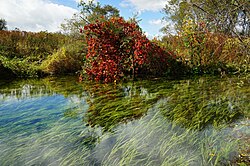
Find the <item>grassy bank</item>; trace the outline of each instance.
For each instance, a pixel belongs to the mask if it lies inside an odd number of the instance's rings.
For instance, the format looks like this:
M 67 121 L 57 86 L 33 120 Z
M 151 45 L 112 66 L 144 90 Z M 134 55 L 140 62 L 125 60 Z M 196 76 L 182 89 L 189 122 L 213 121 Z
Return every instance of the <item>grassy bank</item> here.
M 38 32 L 38 33 L 19 31 L 0 31 L 0 72 L 1 78 L 12 77 L 36 77 L 49 74 L 62 74 L 75 72 L 81 69 L 82 64 L 83 60 L 82 51 L 83 46 L 82 42 L 78 39 L 74 39 L 68 36 L 58 33 Z
M 84 64 L 86 56 L 87 48 L 83 39 L 76 38 L 58 33 L 38 32 L 38 33 L 18 31 L 0 31 L 0 78 L 5 79 L 9 77 L 13 78 L 18 77 L 39 77 L 47 75 L 58 75 L 71 73 L 75 73 L 82 70 L 86 65 Z M 166 36 L 159 40 L 154 39 L 150 41 L 160 46 L 164 50 L 171 53 L 176 56 L 176 61 L 173 65 L 172 71 L 160 71 L 166 73 L 156 73 L 160 75 L 169 75 L 169 73 L 175 73 L 171 76 L 188 75 L 201 75 L 205 74 L 216 75 L 237 74 L 242 73 L 249 73 L 250 67 L 250 61 L 249 57 L 250 51 L 250 39 L 246 37 L 245 38 L 241 38 L 220 34 L 210 33 L 206 31 L 198 31 L 187 27 L 183 32 L 174 36 Z

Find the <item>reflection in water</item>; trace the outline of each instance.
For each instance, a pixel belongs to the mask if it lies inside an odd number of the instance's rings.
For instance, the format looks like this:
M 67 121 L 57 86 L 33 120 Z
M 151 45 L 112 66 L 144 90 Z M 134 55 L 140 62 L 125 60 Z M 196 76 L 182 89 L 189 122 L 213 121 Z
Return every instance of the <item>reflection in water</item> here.
M 78 83 L 74 77 L 65 77 L 63 78 L 48 78 L 36 80 L 21 80 L 1 85 L 0 92 L 0 165 L 126 165 L 226 165 L 249 160 L 249 140 L 250 136 L 249 129 L 250 106 L 249 79 L 227 78 L 223 79 L 209 78 L 202 78 L 191 80 L 165 81 L 167 80 L 143 81 L 113 85 L 106 85 L 88 82 Z M 241 155 L 241 161 L 235 157 Z

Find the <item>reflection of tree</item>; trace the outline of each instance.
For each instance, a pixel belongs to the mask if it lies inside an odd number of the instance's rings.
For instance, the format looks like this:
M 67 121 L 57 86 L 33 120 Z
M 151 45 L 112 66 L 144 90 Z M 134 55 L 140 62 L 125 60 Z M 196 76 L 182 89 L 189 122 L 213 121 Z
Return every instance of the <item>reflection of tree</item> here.
M 246 100 L 249 93 L 244 92 L 247 87 L 246 85 L 240 88 L 237 88 L 235 80 L 232 79 L 230 84 L 226 81 L 219 82 L 219 80 L 200 79 L 197 81 L 188 81 L 175 86 L 171 94 L 165 101 L 160 103 L 158 107 L 164 115 L 176 123 L 189 128 L 197 129 L 201 129 L 210 124 L 217 127 L 230 123 L 246 113 L 246 110 L 250 110 L 249 101 Z
M 21 80 L 13 81 L 9 83 L 4 84 L 0 86 L 0 95 L 2 99 L 11 99 L 9 98 L 16 99 L 22 99 L 34 97 L 39 97 L 47 95 L 51 95 L 54 93 L 44 85 L 42 81 L 34 79 L 29 79 L 27 80 Z
M 48 81 L 52 89 L 58 93 L 62 94 L 66 97 L 70 95 L 72 96 L 72 93 L 77 94 L 80 99 L 84 98 L 89 106 L 87 113 L 84 117 L 84 121 L 91 126 L 98 126 L 103 127 L 104 131 L 110 130 L 114 127 L 121 123 L 125 123 L 134 119 L 138 119 L 147 113 L 148 109 L 153 107 L 155 105 L 167 118 L 180 125 L 194 129 L 202 129 L 210 124 L 218 127 L 232 122 L 242 116 L 249 116 L 250 104 L 249 100 L 250 96 L 247 80 L 234 78 L 225 80 L 220 79 L 220 80 L 209 77 L 194 80 L 163 82 L 159 80 L 157 81 L 145 81 L 115 85 L 105 85 L 96 83 L 86 82 L 77 85 L 74 81 L 67 81 L 67 79 L 60 81 Z M 78 109 L 74 109 L 75 113 Z
M 86 117 L 83 119 L 91 126 L 98 126 L 103 127 L 104 131 L 110 130 L 114 127 L 121 123 L 125 123 L 134 119 L 137 119 L 143 116 L 152 105 L 152 104 L 156 102 L 156 97 L 150 97 L 146 89 L 134 84 L 134 85 L 117 86 L 96 84 L 94 87 L 93 85 L 87 86 L 85 84 L 85 89 L 87 89 L 90 96 L 86 99 L 89 105 L 89 108 Z
M 76 77 L 50 78 L 35 79 L 20 81 L 15 81 L 10 84 L 5 84 L 0 87 L 0 100 L 11 97 L 16 98 L 22 98 L 42 96 L 49 96 L 55 94 L 60 94 L 72 101 L 72 107 L 66 109 L 64 113 L 65 117 L 75 118 L 82 116 L 87 125 L 92 127 L 97 126 L 102 127 L 104 131 L 113 130 L 111 129 L 121 123 L 125 123 L 134 119 L 138 119 L 147 113 L 148 109 L 153 108 L 157 108 L 169 119 L 176 123 L 188 128 L 201 129 L 210 124 L 214 126 L 220 126 L 229 123 L 233 121 L 242 115 L 249 116 L 250 104 L 249 100 L 250 96 L 249 83 L 247 80 L 241 79 L 216 80 L 211 78 L 204 78 L 196 80 L 182 81 L 140 81 L 133 83 L 127 83 L 115 85 L 107 85 L 90 82 L 77 83 Z M 88 104 L 87 112 L 83 114 L 83 107 L 79 107 L 79 103 L 84 105 Z
M 79 98 L 84 95 L 82 94 L 83 90 L 81 85 L 76 83 L 77 77 L 71 76 L 67 76 L 69 77 L 64 77 L 60 78 L 56 77 L 49 77 L 41 79 L 29 79 L 17 80 L 10 82 L 12 83 L 7 83 L 0 86 L 0 93 L 1 95 L 15 98 L 20 99 L 24 99 L 28 97 L 49 96 L 57 94 L 62 95 L 67 98 L 68 97 L 73 95 L 77 95 Z

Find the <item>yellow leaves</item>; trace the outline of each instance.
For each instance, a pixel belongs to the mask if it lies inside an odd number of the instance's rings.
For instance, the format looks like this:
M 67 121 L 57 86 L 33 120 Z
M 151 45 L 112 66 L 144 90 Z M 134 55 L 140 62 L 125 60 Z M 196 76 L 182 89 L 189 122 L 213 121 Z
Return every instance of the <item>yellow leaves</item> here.
M 210 153 L 209 156 L 215 156 L 215 153 Z
M 243 157 L 248 157 L 250 155 L 243 153 L 241 153 L 240 156 Z

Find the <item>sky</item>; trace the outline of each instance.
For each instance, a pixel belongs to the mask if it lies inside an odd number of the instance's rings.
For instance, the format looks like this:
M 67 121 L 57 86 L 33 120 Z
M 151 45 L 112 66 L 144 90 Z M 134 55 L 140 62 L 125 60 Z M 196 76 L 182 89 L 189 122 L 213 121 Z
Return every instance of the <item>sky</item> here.
M 80 10 L 77 6 L 80 0 L 0 0 L 0 18 L 7 20 L 7 26 L 8 30 L 12 30 L 16 28 L 26 31 L 31 31 L 36 32 L 41 31 L 56 32 L 60 31 L 60 24 L 66 20 L 64 19 L 69 19 L 76 13 Z M 99 2 L 103 5 L 108 4 L 114 6 L 120 10 L 120 15 L 126 19 L 133 17 L 136 14 L 138 14 L 138 18 L 141 19 L 139 24 L 144 32 L 148 37 L 156 37 L 162 35 L 159 30 L 166 24 L 161 20 L 164 16 L 162 10 L 168 0 L 93 0 Z M 89 0 L 82 0 L 87 1 Z

